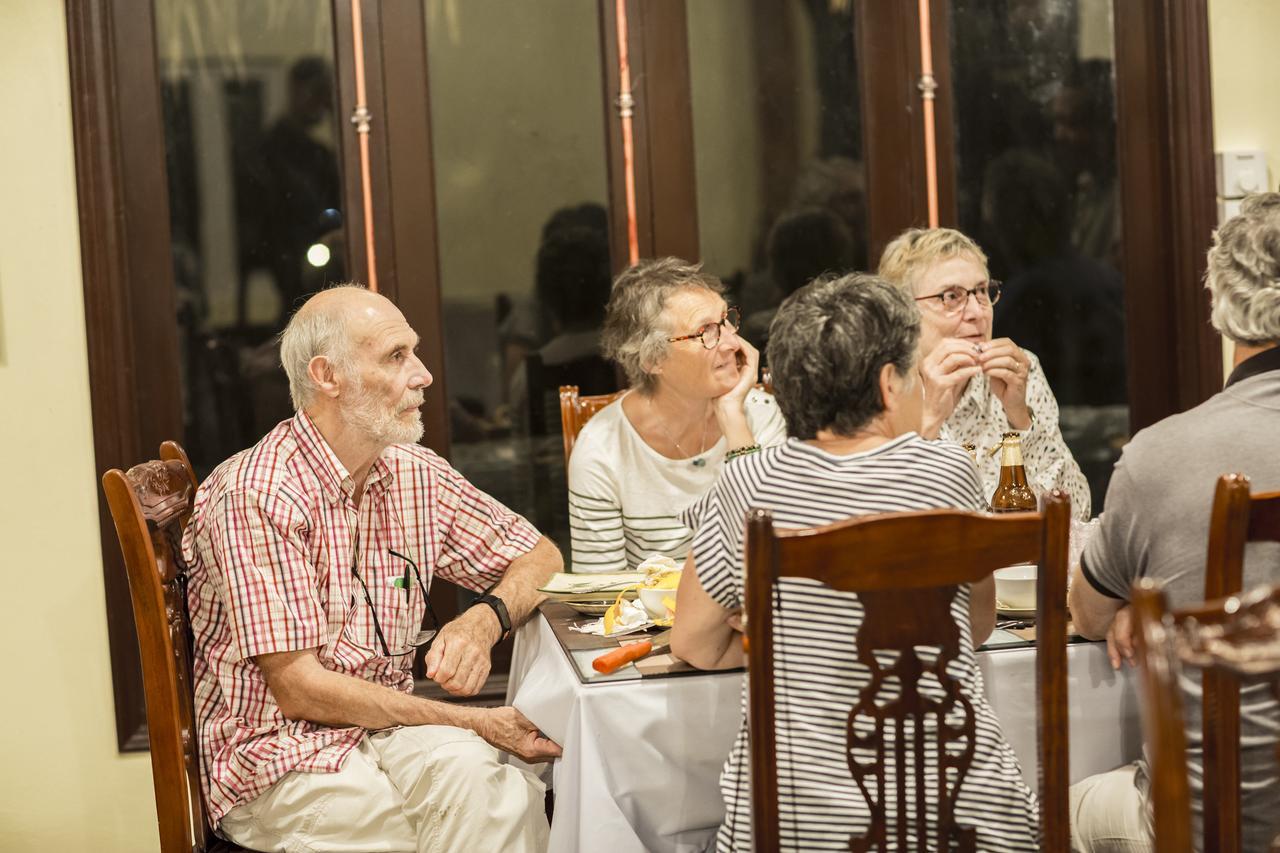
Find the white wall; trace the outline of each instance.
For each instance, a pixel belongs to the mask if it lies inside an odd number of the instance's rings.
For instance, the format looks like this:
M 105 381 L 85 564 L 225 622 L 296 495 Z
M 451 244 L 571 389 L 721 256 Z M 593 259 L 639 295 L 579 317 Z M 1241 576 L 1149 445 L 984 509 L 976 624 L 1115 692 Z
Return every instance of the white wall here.
M 1280 33 L 1280 3 L 1273 0 L 1210 0 L 1209 7 L 1215 150 L 1260 149 L 1266 153 L 1269 172 L 1268 187 L 1275 190 L 1280 172 L 1280 112 L 1273 107 L 1275 81 L 1280 75 L 1280 55 L 1275 46 L 1276 33 Z M 1224 371 L 1229 373 L 1233 352 L 1233 343 L 1224 339 Z
M 0 116 L 0 211 L 0 578 L 7 590 L 0 626 L 0 646 L 5 650 L 0 715 L 0 851 L 145 851 L 159 849 L 148 755 L 119 756 L 116 746 L 97 513 L 69 95 L 66 35 L 62 3 L 0 0 Z

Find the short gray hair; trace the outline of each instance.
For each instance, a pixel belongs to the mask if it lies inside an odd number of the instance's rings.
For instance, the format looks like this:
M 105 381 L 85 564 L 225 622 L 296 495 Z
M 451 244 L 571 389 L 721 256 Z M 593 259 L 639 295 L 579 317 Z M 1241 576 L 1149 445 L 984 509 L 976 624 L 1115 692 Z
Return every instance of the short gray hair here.
M 281 364 L 288 378 L 290 395 L 295 412 L 301 411 L 311 404 L 317 389 L 308 372 L 308 364 L 315 356 L 324 356 L 341 372 L 348 372 L 352 361 L 352 346 L 346 317 L 343 312 L 308 309 L 305 302 L 292 316 L 279 338 Z M 357 283 L 343 283 L 327 289 L 346 288 L 366 290 L 364 286 Z
M 1208 255 L 1206 282 L 1212 301 L 1211 321 L 1215 329 L 1233 341 L 1248 345 L 1280 344 L 1280 193 L 1269 192 L 1248 196 L 1242 204 L 1240 213 L 1218 228 Z
M 659 259 L 641 261 L 620 273 L 614 282 L 607 308 L 601 340 L 603 354 L 622 366 L 631 385 L 643 391 L 652 391 L 657 379 L 650 370 L 664 359 L 668 345 L 667 337 L 685 333 L 660 327 L 662 315 L 671 296 L 683 290 L 703 289 L 718 294 L 724 293 L 724 285 L 715 276 L 702 272 L 700 264 L 691 264 L 673 256 Z
M 792 437 L 812 440 L 822 428 L 843 436 L 851 436 L 884 410 L 878 380 L 884 364 L 893 364 L 898 373 L 907 378 L 915 365 L 920 327 L 920 314 L 913 301 L 902 290 L 877 275 L 854 273 L 835 278 L 819 279 L 795 292 L 781 304 L 769 330 L 768 359 L 772 374 L 773 391 Z

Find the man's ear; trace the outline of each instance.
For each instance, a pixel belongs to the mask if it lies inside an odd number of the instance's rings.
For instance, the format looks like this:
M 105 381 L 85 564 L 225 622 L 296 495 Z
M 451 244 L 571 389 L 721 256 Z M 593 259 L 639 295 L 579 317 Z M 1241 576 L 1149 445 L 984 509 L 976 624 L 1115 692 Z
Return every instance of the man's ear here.
M 307 369 L 308 377 L 319 392 L 329 398 L 337 398 L 339 391 L 339 382 L 332 363 L 327 357 L 319 355 L 314 357 L 308 362 Z

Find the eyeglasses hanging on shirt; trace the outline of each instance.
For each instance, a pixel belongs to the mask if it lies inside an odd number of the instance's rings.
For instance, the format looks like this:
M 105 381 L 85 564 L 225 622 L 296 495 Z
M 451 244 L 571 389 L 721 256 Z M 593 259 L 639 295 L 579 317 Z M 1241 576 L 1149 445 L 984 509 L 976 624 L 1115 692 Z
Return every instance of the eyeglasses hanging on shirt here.
M 356 546 L 353 550 L 351 572 L 363 591 L 364 599 L 370 610 L 375 633 L 383 655 L 389 658 L 414 653 L 419 647 L 428 650 L 439 631 L 440 624 L 432 606 L 417 565 L 412 559 L 392 549 L 387 550 L 388 555 L 403 560 L 406 564 L 403 575 L 395 578 L 395 587 L 404 590 L 407 607 L 412 597 L 412 587 L 415 580 L 425 606 L 424 618 L 417 633 L 406 640 L 405 644 L 393 650 L 389 647 L 367 585 L 358 570 L 359 535 L 357 530 Z M 431 628 L 426 627 L 427 618 L 431 623 Z

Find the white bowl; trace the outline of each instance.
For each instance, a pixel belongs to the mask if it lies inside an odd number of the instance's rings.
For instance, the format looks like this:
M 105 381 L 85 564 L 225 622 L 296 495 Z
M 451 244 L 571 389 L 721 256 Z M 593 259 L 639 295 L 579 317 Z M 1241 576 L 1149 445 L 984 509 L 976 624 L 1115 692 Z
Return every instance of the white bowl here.
M 676 589 L 641 588 L 638 590 L 640 600 L 646 611 L 653 620 L 665 619 L 670 616 L 663 602 L 664 598 L 669 597 L 674 601 L 677 593 Z
M 1018 565 L 997 569 L 994 573 L 997 602 L 1007 608 L 1017 610 L 1033 610 L 1036 606 L 1037 565 Z

